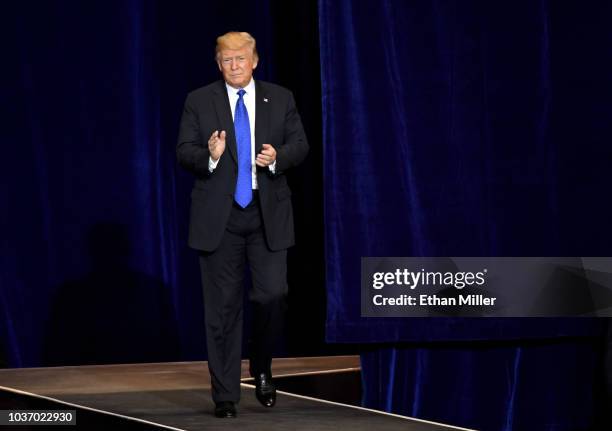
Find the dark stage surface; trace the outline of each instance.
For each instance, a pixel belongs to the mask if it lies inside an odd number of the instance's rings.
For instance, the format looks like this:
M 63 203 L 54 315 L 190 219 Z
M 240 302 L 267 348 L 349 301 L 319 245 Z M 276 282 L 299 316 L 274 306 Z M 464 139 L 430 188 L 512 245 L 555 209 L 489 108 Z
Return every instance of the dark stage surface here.
M 81 428 L 79 424 L 114 421 L 113 429 L 135 429 L 215 430 L 220 429 L 264 430 L 392 430 L 425 431 L 463 429 L 360 408 L 350 404 L 358 404 L 360 395 L 360 364 L 357 356 L 310 358 L 287 358 L 274 360 L 273 370 L 280 393 L 275 408 L 265 410 L 256 400 L 248 376 L 248 362 L 243 362 L 242 398 L 238 406 L 239 418 L 223 420 L 213 418 L 207 362 L 192 362 L 9 369 L 0 370 L 0 409 L 77 409 L 77 429 L 94 429 L 93 427 Z M 44 429 L 39 426 L 31 429 Z M 14 427 L 23 430 L 27 427 Z

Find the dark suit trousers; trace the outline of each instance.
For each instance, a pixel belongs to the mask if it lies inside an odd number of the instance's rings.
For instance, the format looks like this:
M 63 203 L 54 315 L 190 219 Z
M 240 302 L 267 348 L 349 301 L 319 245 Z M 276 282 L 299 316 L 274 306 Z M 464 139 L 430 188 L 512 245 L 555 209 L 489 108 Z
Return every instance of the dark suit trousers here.
M 243 316 L 243 293 L 245 265 L 248 261 L 253 283 L 248 295 L 253 311 L 252 333 L 249 341 L 250 359 L 250 372 L 252 376 L 261 373 L 271 374 L 271 365 L 273 350 L 282 333 L 287 291 L 286 262 L 287 250 L 270 251 L 266 243 L 258 196 L 256 192 L 250 205 L 243 209 L 234 203 L 221 244 L 214 252 L 200 252 L 200 263 L 204 295 L 206 332 L 209 370 L 211 375 L 212 393 L 214 402 L 227 401 L 239 402 L 240 395 L 241 357 Z

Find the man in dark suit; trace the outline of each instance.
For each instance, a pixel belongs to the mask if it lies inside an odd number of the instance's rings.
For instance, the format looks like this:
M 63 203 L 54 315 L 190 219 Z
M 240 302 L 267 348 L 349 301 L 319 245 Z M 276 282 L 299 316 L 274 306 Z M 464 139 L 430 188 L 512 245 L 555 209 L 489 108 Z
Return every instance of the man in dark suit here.
M 253 307 L 252 337 L 249 344 L 250 356 L 250 374 L 255 378 L 257 399 L 266 407 L 273 407 L 277 393 L 272 382 L 271 365 L 273 349 L 281 333 L 287 292 L 286 269 L 287 248 L 294 244 L 293 217 L 289 188 L 284 173 L 304 159 L 308 151 L 308 144 L 291 92 L 277 85 L 253 80 L 252 75 L 258 61 L 255 40 L 246 32 L 231 32 L 217 38 L 216 61 L 224 79 L 191 92 L 187 97 L 181 122 L 177 148 L 178 164 L 195 175 L 190 214 L 189 245 L 200 251 L 199 255 L 204 295 L 209 369 L 211 376 L 212 390 L 216 417 L 235 417 L 240 394 L 243 280 L 245 265 L 248 261 L 253 283 L 248 295 Z

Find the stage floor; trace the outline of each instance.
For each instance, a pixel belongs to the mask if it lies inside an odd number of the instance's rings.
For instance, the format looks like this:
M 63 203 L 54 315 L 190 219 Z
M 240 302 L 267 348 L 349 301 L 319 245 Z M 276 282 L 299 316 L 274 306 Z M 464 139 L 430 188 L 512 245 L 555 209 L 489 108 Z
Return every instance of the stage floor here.
M 273 409 L 266 409 L 257 402 L 248 374 L 248 362 L 243 360 L 242 373 L 243 377 L 241 401 L 238 406 L 238 417 L 234 419 L 217 419 L 212 416 L 213 404 L 210 395 L 209 375 L 206 362 L 192 362 L 7 369 L 0 369 L 0 389 L 3 393 L 0 404 L 11 396 L 36 398 L 38 402 L 53 403 L 51 408 L 64 409 L 77 408 L 77 426 L 81 415 L 110 415 L 123 422 L 121 429 L 129 429 L 130 424 L 139 429 L 209 430 L 233 429 L 250 430 L 343 430 L 359 431 L 388 430 L 420 431 L 448 430 L 461 428 L 361 408 L 351 404 L 359 404 L 360 372 L 358 355 L 310 358 L 280 358 L 273 361 L 273 374 L 279 390 L 277 404 Z M 8 404 L 0 409 L 13 408 Z

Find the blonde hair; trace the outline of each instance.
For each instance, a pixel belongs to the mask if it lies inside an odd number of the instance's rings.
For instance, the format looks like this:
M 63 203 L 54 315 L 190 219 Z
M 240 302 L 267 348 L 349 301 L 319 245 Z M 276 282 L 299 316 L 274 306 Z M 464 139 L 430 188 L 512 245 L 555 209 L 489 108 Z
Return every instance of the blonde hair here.
M 216 59 L 219 60 L 219 52 L 224 49 L 237 50 L 246 47 L 251 47 L 255 61 L 258 60 L 258 54 L 256 48 L 256 41 L 248 32 L 241 32 L 231 31 L 219 36 L 216 41 Z

